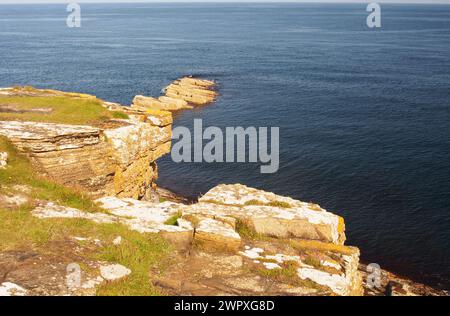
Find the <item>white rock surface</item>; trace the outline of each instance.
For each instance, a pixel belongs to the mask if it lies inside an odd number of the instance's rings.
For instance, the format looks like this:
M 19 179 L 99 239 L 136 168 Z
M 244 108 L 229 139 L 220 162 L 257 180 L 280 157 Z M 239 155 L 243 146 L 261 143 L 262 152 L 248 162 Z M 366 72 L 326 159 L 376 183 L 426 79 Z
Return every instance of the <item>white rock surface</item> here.
M 232 185 L 219 185 L 209 191 L 199 199 L 199 203 L 190 205 L 185 211 L 195 214 L 202 214 L 215 217 L 220 216 L 227 216 L 237 218 L 244 221 L 259 234 L 280 238 L 288 238 L 292 237 L 317 240 L 342 244 L 345 240 L 343 218 L 322 209 L 317 205 L 296 200 L 238 184 Z
M 264 265 L 266 269 L 270 270 L 275 269 L 281 269 L 281 266 L 276 263 L 268 262 L 263 262 L 263 266 Z
M 7 165 L 8 155 L 8 153 L 6 152 L 0 152 L 0 169 L 5 169 Z
M 125 277 L 131 274 L 131 270 L 119 264 L 113 264 L 111 265 L 101 266 L 100 269 L 101 276 L 106 280 L 110 281 L 114 281 Z
M 336 274 L 332 274 L 312 268 L 299 268 L 297 271 L 299 278 L 304 279 L 302 280 L 308 279 L 312 281 L 321 285 L 329 287 L 333 292 L 339 295 L 345 296 L 349 294 L 350 285 L 347 279 L 343 276 Z
M 121 244 L 122 242 L 122 238 L 123 237 L 119 236 L 117 237 L 113 240 L 113 244 L 117 246 Z
M 0 286 L 0 296 L 24 296 L 27 294 L 27 290 L 23 288 L 16 284 L 9 282 L 2 282 Z

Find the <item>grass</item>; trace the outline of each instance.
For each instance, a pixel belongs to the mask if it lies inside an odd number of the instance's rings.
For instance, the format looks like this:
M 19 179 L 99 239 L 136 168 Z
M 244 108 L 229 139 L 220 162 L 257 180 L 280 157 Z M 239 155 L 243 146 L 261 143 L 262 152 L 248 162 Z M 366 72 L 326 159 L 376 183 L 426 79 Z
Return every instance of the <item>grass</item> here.
M 267 206 L 285 208 L 290 208 L 292 207 L 289 203 L 281 201 L 272 201 L 268 203 L 264 203 L 255 199 L 254 199 L 247 201 L 243 204 L 246 206 Z M 219 205 L 230 206 L 237 206 L 233 204 L 228 204 L 220 202 L 213 200 L 204 200 L 201 202 Z
M 260 206 L 265 204 L 260 201 L 253 199 L 252 200 L 246 201 L 244 205 L 249 206 L 256 205 Z
M 253 240 L 260 239 L 261 236 L 255 230 L 250 227 L 248 223 L 241 219 L 237 219 L 236 222 L 236 231 L 241 237 L 241 238 Z
M 56 95 L 54 96 L 49 95 L 43 96 L 25 96 L 0 96 L 0 106 L 5 105 L 11 106 L 15 109 L 23 111 L 19 113 L 5 112 L 0 112 L 0 120 L 14 120 L 40 122 L 58 123 L 78 125 L 93 124 L 105 121 L 114 118 L 128 118 L 127 114 L 120 112 L 113 112 L 103 107 L 100 100 L 92 96 L 77 97 Z M 30 112 L 30 110 L 38 108 L 49 108 L 53 110 L 48 113 L 42 113 Z
M 342 254 L 347 255 L 352 255 L 358 251 L 354 248 L 350 247 L 331 243 L 327 243 L 313 240 L 291 240 L 290 245 L 295 249 L 302 251 L 308 250 L 325 251 L 333 252 Z
M 272 201 L 267 204 L 267 206 L 277 207 L 284 208 L 290 208 L 292 207 L 289 203 L 281 201 Z
M 121 281 L 103 283 L 98 289 L 98 295 L 157 295 L 162 294 L 150 283 L 149 272 L 150 267 L 158 265 L 166 255 L 171 252 L 171 246 L 159 236 L 155 234 L 143 234 L 130 230 L 122 224 L 99 224 L 83 219 L 40 219 L 31 215 L 34 204 L 30 203 L 12 210 L 0 208 L 0 252 L 12 250 L 32 250 L 43 254 L 69 256 L 72 251 L 72 244 L 68 243 L 68 239 L 74 236 L 101 240 L 106 246 L 94 251 L 88 248 L 83 250 L 82 257 L 91 260 L 105 261 L 122 264 L 132 270 L 131 275 Z M 102 211 L 91 199 L 81 193 L 54 183 L 40 176 L 34 172 L 27 158 L 16 151 L 12 144 L 3 137 L 0 137 L 0 151 L 7 151 L 9 155 L 7 170 L 0 170 L 0 194 L 10 192 L 14 185 L 26 185 L 31 188 L 30 197 L 34 199 L 40 199 L 53 201 L 59 204 L 91 212 Z M 55 248 L 54 242 L 61 242 L 68 245 L 68 249 Z M 122 236 L 122 243 L 117 246 L 111 242 L 118 236 Z M 79 242 L 80 247 L 87 242 Z
M 158 291 L 151 283 L 149 277 L 149 268 L 157 265 L 160 260 L 170 253 L 171 247 L 159 236 L 155 234 L 143 234 L 132 231 L 120 224 L 97 224 L 91 221 L 83 219 L 39 219 L 31 215 L 29 206 L 25 206 L 13 211 L 0 209 L 0 241 L 0 251 L 17 250 L 32 250 L 44 254 L 53 254 L 57 251 L 61 254 L 60 247 L 56 250 L 52 248 L 52 242 L 66 240 L 71 236 L 98 238 L 108 245 L 96 251 L 84 251 L 83 255 L 86 259 L 104 261 L 121 264 L 132 270 L 131 275 L 121 281 L 103 283 L 98 289 L 97 295 L 160 295 Z M 120 235 L 123 239 L 121 244 L 117 246 L 112 244 L 112 240 Z M 72 249 L 68 249 L 64 256 L 67 256 Z
M 309 288 L 320 290 L 326 290 L 326 288 L 308 279 L 303 280 L 298 277 L 297 270 L 299 267 L 297 262 L 293 261 L 286 261 L 281 264 L 281 268 L 271 269 L 267 269 L 263 267 L 259 267 L 256 269 L 257 273 L 261 276 L 269 279 L 278 283 L 285 283 L 294 286 Z
M 4 151 L 8 152 L 8 164 L 6 170 L 0 169 L 0 193 L 6 193 L 16 185 L 25 185 L 30 187 L 31 191 L 29 195 L 31 199 L 48 200 L 53 201 L 61 205 L 88 211 L 104 211 L 99 207 L 85 194 L 58 184 L 44 178 L 34 171 L 28 159 L 22 154 L 18 153 L 14 146 L 4 137 L 0 136 L 0 151 Z
M 177 224 L 178 219 L 182 217 L 182 213 L 180 212 L 178 212 L 172 216 L 164 222 L 164 224 L 169 225 L 176 226 Z

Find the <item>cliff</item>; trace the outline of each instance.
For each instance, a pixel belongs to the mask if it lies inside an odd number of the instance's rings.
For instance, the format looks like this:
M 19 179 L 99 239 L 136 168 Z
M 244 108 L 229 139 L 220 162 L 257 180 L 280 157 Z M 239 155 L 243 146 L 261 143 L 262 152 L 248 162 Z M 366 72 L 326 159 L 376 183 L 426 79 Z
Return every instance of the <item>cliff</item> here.
M 141 198 L 151 196 L 151 191 L 157 176 L 156 159 L 170 151 L 172 118 L 170 113 L 162 111 L 150 113 L 135 113 L 127 108 L 99 100 L 92 96 L 77 94 L 63 94 L 62 92 L 25 88 L 2 89 L 0 102 L 10 102 L 9 113 L 15 109 L 18 114 L 13 119 L 20 119 L 23 112 L 35 112 L 32 101 L 36 98 L 56 99 L 62 95 L 66 100 L 79 102 L 84 99 L 95 100 L 106 108 L 112 108 L 118 113 L 123 113 L 126 118 L 103 118 L 90 122 L 93 125 L 70 125 L 44 121 L 54 121 L 50 114 L 41 114 L 41 122 L 32 122 L 12 120 L 0 121 L 0 135 L 7 137 L 21 152 L 26 153 L 35 168 L 48 177 L 62 184 L 80 189 L 96 197 L 111 195 L 123 197 Z M 50 112 L 57 111 L 50 107 Z M 18 103 L 16 97 L 20 96 Z
M 172 115 L 166 111 L 207 104 L 217 96 L 213 82 L 184 77 L 165 88 L 166 96 L 158 98 L 158 104 L 146 97 L 136 97 L 131 108 L 107 102 L 88 95 L 30 88 L 9 88 L 0 90 L 0 219 L 0 238 L 5 241 L 0 248 L 0 292 L 8 295 L 151 295 L 155 294 L 200 295 L 362 295 L 364 291 L 357 248 L 344 245 L 346 237 L 344 219 L 323 209 L 318 205 L 237 184 L 216 186 L 193 203 L 160 200 L 157 193 L 157 159 L 170 151 Z M 67 284 L 67 269 L 74 264 L 83 270 L 82 282 L 72 287 Z M 72 107 L 74 111 L 70 115 L 78 124 L 68 124 L 68 115 L 60 115 Z M 79 111 L 91 112 L 88 119 L 79 116 Z

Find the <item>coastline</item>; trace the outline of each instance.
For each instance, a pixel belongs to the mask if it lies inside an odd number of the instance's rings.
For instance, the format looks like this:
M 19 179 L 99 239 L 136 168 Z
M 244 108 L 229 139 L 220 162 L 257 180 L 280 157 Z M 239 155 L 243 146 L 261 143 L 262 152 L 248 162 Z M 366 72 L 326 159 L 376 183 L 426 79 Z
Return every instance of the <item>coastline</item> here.
M 412 296 L 416 295 L 423 296 L 449 296 L 450 292 L 444 289 L 440 289 L 432 285 L 417 281 L 410 277 L 389 271 L 385 269 L 381 269 L 381 288 L 373 288 L 368 286 L 367 283 L 368 276 L 367 267 L 368 263 L 361 260 L 359 266 L 359 270 L 363 277 L 363 284 L 365 292 L 365 296 L 387 296 L 405 295 Z M 168 188 L 157 187 L 157 191 L 161 196 L 169 201 L 178 202 L 189 204 L 195 203 L 197 199 L 185 196 L 180 193 L 172 191 Z

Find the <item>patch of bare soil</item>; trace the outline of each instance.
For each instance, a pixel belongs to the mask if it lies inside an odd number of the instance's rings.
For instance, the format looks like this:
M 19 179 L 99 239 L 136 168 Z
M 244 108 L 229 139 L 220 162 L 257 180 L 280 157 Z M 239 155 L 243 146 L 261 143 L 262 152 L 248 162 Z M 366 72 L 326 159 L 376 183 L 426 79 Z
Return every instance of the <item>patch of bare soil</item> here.
M 35 296 L 74 295 L 91 295 L 95 294 L 95 288 L 78 289 L 76 292 L 72 292 L 67 286 L 68 264 L 75 263 L 82 267 L 80 273 L 82 283 L 97 276 L 91 272 L 98 266 L 98 262 L 88 261 L 80 254 L 89 250 L 83 249 L 74 241 L 70 240 L 64 241 L 52 243 L 45 252 L 40 252 L 28 249 L 0 252 L 0 284 L 4 282 L 11 282 L 19 285 L 27 290 L 27 295 Z

